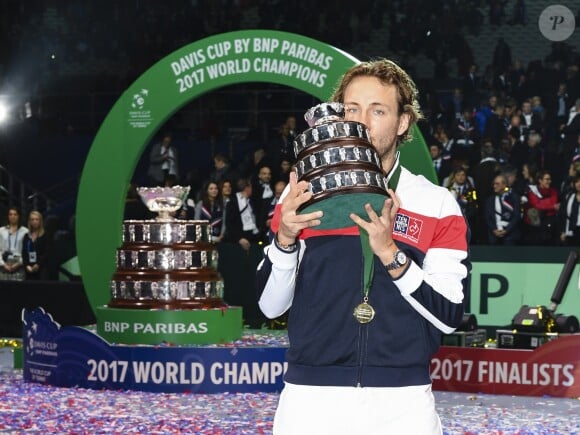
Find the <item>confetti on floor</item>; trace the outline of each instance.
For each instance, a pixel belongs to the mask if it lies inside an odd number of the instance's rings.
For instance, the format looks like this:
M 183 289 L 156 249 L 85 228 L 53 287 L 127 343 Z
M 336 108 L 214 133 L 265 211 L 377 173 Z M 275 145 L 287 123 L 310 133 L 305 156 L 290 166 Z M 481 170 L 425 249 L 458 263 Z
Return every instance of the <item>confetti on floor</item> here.
M 136 391 L 94 390 L 79 388 L 63 388 L 22 381 L 22 370 L 13 370 L 12 357 L 7 347 L 0 351 L 0 433 L 85 434 L 185 434 L 218 435 L 271 434 L 274 415 L 279 395 L 272 393 L 178 394 L 152 393 Z M 542 435 L 547 434 L 580 435 L 580 399 L 494 395 L 435 391 L 436 404 L 443 426 L 445 435 Z M 245 331 L 241 339 L 226 346 L 240 347 L 249 346 L 288 346 L 286 334 L 253 330 Z
M 23 382 L 21 370 L 0 369 L 0 433 L 131 434 L 247 434 L 258 435 L 271 433 L 278 395 L 270 393 L 236 394 L 161 394 L 132 391 L 96 390 L 56 387 Z M 435 397 L 446 435 L 507 435 L 580 434 L 580 400 L 559 398 L 481 395 L 436 391 Z

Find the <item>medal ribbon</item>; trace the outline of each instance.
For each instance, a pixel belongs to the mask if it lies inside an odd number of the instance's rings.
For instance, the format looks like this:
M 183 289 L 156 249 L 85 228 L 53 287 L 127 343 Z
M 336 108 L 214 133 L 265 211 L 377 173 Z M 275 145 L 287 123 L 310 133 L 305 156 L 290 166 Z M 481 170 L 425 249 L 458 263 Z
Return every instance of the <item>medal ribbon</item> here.
M 363 272 L 363 292 L 364 298 L 362 299 L 366 302 L 368 299 L 368 294 L 369 294 L 373 276 L 374 274 L 374 255 L 370 246 L 369 237 L 368 232 L 361 227 L 359 230 L 361 242 L 364 261 Z
M 396 187 L 397 187 L 401 172 L 401 168 L 399 158 L 400 155 L 398 150 L 395 157 L 395 161 L 393 167 L 390 172 L 387 176 L 387 180 L 388 188 L 393 189 L 391 190 L 396 191 Z
M 371 286 L 374 273 L 374 254 L 370 246 L 370 244 L 368 232 L 361 227 L 359 227 L 359 231 L 362 249 L 363 257 L 363 305 L 366 305 Z M 401 172 L 401 167 L 399 163 L 399 153 L 397 152 L 394 165 L 387 178 L 389 188 L 395 190 L 398 184 Z M 372 311 L 372 317 L 364 322 L 365 323 L 371 320 L 374 315 L 374 310 L 370 307 L 369 307 Z M 358 318 L 355 311 L 355 316 L 359 322 L 363 323 L 363 321 Z
M 368 233 L 360 226 L 359 230 L 361 242 L 364 261 L 364 282 L 363 286 L 364 298 L 367 301 L 374 272 L 374 255 L 370 246 L 369 237 Z M 392 169 L 388 175 L 387 174 L 388 187 L 396 191 L 401 172 L 401 167 L 399 163 L 399 152 L 396 153 L 395 162 Z

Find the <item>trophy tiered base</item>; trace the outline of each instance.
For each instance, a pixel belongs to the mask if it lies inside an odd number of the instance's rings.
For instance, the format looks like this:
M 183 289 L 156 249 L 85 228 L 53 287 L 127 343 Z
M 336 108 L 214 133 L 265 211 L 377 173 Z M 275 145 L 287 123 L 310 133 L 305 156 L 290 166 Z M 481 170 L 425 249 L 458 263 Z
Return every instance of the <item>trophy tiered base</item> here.
M 223 343 L 240 338 L 243 324 L 241 307 L 230 307 L 223 299 L 223 281 L 217 270 L 218 254 L 216 247 L 211 241 L 211 228 L 208 221 L 178 220 L 171 217 L 170 213 L 180 208 L 189 189 L 175 186 L 170 188 L 139 188 L 138 192 L 149 209 L 159 213 L 159 218 L 150 220 L 125 220 L 122 226 L 122 244 L 116 251 L 116 270 L 111 279 L 110 290 L 111 297 L 107 306 L 99 307 L 96 312 L 98 333 L 109 342 L 129 344 L 204 344 Z

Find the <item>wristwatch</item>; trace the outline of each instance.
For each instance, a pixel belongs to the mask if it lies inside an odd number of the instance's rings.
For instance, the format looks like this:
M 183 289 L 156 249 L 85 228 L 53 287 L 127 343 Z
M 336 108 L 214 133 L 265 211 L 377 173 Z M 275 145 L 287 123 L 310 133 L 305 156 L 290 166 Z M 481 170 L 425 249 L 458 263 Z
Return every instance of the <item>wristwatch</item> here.
M 386 265 L 385 266 L 385 267 L 388 271 L 400 268 L 406 265 L 406 264 L 408 260 L 407 256 L 404 251 L 398 250 L 397 249 L 394 256 L 394 260 Z

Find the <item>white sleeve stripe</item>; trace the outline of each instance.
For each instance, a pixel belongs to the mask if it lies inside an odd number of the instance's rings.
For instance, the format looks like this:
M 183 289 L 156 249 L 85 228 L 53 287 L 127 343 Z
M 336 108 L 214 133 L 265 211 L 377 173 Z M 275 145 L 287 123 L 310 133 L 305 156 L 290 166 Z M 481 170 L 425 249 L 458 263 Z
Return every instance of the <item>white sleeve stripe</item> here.
M 423 263 L 424 280 L 438 293 L 447 299 L 455 303 L 461 303 L 464 299 L 462 280 L 467 277 L 467 267 L 461 262 L 467 258 L 467 252 L 455 249 L 433 248 L 428 251 Z
M 455 331 L 456 328 L 451 327 L 447 325 L 442 322 L 436 317 L 431 313 L 415 299 L 411 296 L 407 294 L 401 294 L 405 299 L 416 311 L 434 326 L 445 334 L 449 334 Z

